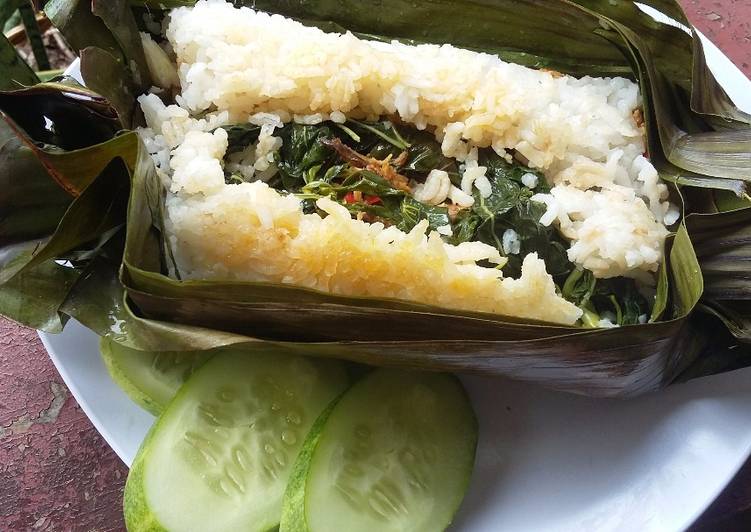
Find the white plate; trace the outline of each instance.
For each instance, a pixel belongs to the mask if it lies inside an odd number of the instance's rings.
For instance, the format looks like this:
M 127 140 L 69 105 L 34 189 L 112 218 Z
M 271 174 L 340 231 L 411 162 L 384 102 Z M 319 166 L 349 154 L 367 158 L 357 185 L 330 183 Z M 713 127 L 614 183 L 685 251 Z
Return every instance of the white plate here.
M 685 529 L 720 492 L 751 452 L 751 368 L 670 387 L 667 391 L 627 401 L 593 399 L 552 392 L 520 383 L 490 378 L 464 378 L 479 418 L 480 434 L 477 462 L 470 489 L 456 522 L 455 530 L 492 532 L 503 531 L 676 531 Z M 98 353 L 98 337 L 77 323 L 72 321 L 60 335 L 40 335 L 56 367 L 86 414 L 118 455 L 129 465 L 154 418 L 139 408 L 111 381 Z
M 723 489 L 751 453 L 751 368 L 670 387 L 667 391 L 626 401 L 591 399 L 546 391 L 540 388 L 499 379 L 464 378 L 479 418 L 480 434 L 477 462 L 470 489 L 456 522 L 455 530 L 478 532 L 517 531 L 681 531 L 690 525 Z M 59 335 L 39 334 L 54 364 L 86 414 L 116 453 L 129 465 L 154 418 L 139 408 L 111 381 L 100 358 L 96 336 L 74 321 Z M 751 82 L 713 45 L 705 40 L 710 67 L 739 106 L 751 112 Z

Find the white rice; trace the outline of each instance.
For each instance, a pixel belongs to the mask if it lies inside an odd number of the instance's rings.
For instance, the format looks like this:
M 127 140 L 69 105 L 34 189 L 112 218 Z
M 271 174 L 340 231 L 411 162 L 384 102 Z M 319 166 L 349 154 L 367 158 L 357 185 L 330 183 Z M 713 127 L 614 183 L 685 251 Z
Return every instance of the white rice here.
M 467 195 L 471 195 L 473 191 L 473 186 L 479 190 L 481 197 L 486 198 L 490 196 L 492 192 L 491 185 L 486 176 L 487 167 L 479 166 L 478 159 L 478 150 L 474 146 L 470 151 L 465 159 L 463 167 L 461 186 L 462 191 Z
M 502 236 L 502 245 L 503 251 L 505 255 L 516 255 L 520 253 L 521 247 L 521 242 L 518 234 L 515 230 L 511 229 L 507 229 Z
M 532 173 L 526 173 L 521 177 L 522 184 L 528 188 L 533 189 L 537 187 L 538 181 L 538 176 Z
M 173 194 L 168 199 L 168 228 L 175 242 L 180 269 L 190 278 L 232 278 L 292 283 L 348 295 L 377 295 L 572 324 L 581 312 L 555 294 L 554 284 L 539 258 L 529 255 L 520 280 L 503 279 L 499 270 L 477 266 L 494 248 L 474 242 L 464 260 L 456 247 L 441 243 L 437 235 L 409 234 L 345 218 L 343 211 L 323 202 L 329 216 L 303 215 L 296 201 L 256 182 L 225 186 L 221 164 L 226 148 L 226 135 L 217 126 L 250 121 L 263 127 L 258 143 L 230 157 L 226 169 L 248 179 L 265 179 L 274 173 L 273 155 L 281 143 L 273 131 L 288 121 L 313 124 L 329 119 L 342 124 L 348 118 L 373 119 L 393 114 L 419 128 L 433 127 L 444 154 L 462 161 L 462 187 L 453 186 L 445 172 L 432 171 L 425 183 L 415 187 L 415 198 L 433 205 L 448 200 L 464 208 L 474 204 L 473 190 L 486 197 L 491 191 L 486 168 L 478 165 L 477 148 L 490 147 L 510 162 L 513 149 L 547 177 L 553 187 L 550 193 L 533 197 L 549 206 L 542 222 L 555 225 L 573 242 L 568 257 L 601 278 L 624 275 L 648 280 L 661 261 L 666 219 L 674 221 L 676 209 L 667 202 L 667 190 L 644 153 L 644 132 L 631 115 L 639 103 L 638 86 L 627 79 L 557 76 L 504 62 L 496 57 L 444 45 L 411 46 L 361 40 L 350 34 L 329 34 L 282 17 L 233 6 L 223 0 L 199 0 L 194 7 L 173 9 L 165 34 L 176 57 L 181 90 L 175 105 L 165 106 L 154 93 L 139 98 L 148 126 L 141 132 L 160 173 Z M 302 227 L 313 228 L 307 237 L 318 240 L 297 242 Z M 531 188 L 538 186 L 535 174 L 527 174 L 522 182 Z M 362 279 L 355 273 L 355 257 L 365 265 Z M 510 251 L 519 243 L 508 235 Z M 364 244 L 344 241 L 364 237 Z M 398 256 L 405 262 L 383 262 Z M 286 206 L 280 214 L 270 206 Z
M 439 234 L 446 236 L 452 236 L 453 234 L 453 230 L 451 225 L 447 223 L 447 225 L 437 227 L 436 230 Z
M 472 186 L 488 195 L 489 183 L 472 155 L 475 147 L 491 147 L 503 155 L 511 148 L 526 158 L 531 166 L 542 170 L 555 188 L 571 186 L 594 193 L 617 186 L 632 188 L 644 199 L 657 223 L 662 224 L 669 209 L 667 189 L 644 156 L 643 130 L 631 115 L 639 103 L 638 86 L 627 79 L 557 76 L 502 61 L 495 56 L 449 46 L 423 45 L 417 46 L 361 40 L 350 34 L 326 33 L 285 18 L 234 6 L 222 0 L 203 0 L 191 8 L 173 9 L 166 34 L 177 56 L 183 104 L 189 112 L 227 112 L 230 122 L 243 122 L 259 112 L 274 113 L 284 119 L 313 124 L 332 117 L 375 118 L 392 113 L 420 128 L 434 126 L 444 154 L 466 161 L 461 194 L 453 190 L 449 197 L 464 206 L 471 205 Z M 593 251 L 615 266 L 625 260 L 629 239 L 624 239 L 615 261 L 610 261 L 615 245 Z M 637 270 L 656 271 L 662 254 L 655 259 L 651 253 L 638 262 Z M 600 276 L 625 275 L 622 269 L 595 272 Z M 648 247 L 662 249 L 662 239 Z
M 584 191 L 571 186 L 559 186 L 552 189 L 550 194 L 536 194 L 532 199 L 546 203 L 549 207 L 541 222 L 546 225 L 556 221 L 561 233 L 573 242 L 568 252 L 569 259 L 594 273 L 596 277 L 628 276 L 638 278 L 650 284 L 651 278 L 646 272 L 656 272 L 662 256 L 662 245 L 668 232 L 664 225 L 656 221 L 645 203 L 631 188 L 615 186 L 599 191 L 588 190 Z
M 501 265 L 506 262 L 495 248 L 478 242 L 468 242 L 455 246 L 444 243 L 437 232 L 426 235 L 427 221 L 421 221 L 409 234 L 379 223 L 370 224 L 353 219 L 347 209 L 325 197 L 316 204 L 329 215 L 303 214 L 295 196 L 284 196 L 260 181 L 223 187 L 214 193 L 188 194 L 186 190 L 193 190 L 194 178 L 190 164 L 183 161 L 183 153 L 195 154 L 201 165 L 205 146 L 219 147 L 227 139 L 221 135 L 197 132 L 187 136 L 176 157 L 172 188 L 179 193 L 168 197 L 170 236 L 182 277 L 189 279 L 232 279 L 289 284 L 322 290 L 337 294 L 396 298 L 449 308 L 495 313 L 566 324 L 575 324 L 582 311 L 558 295 L 552 278 L 545 272 L 545 263 L 534 254 L 525 257 L 520 279 L 503 278 L 500 269 L 478 266 L 477 262 L 486 260 Z
M 428 175 L 424 183 L 414 184 L 412 189 L 414 199 L 427 204 L 434 205 L 438 205 L 442 203 L 447 199 L 452 186 L 448 173 L 441 170 L 433 169 Z

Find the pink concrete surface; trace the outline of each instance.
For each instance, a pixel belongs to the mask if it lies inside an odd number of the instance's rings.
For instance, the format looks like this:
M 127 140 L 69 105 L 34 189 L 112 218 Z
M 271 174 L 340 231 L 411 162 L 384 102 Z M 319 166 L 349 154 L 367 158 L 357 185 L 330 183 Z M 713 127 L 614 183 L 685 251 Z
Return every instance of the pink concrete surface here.
M 717 45 L 747 76 L 751 77 L 751 0 L 680 0 L 691 22 Z
M 75 402 L 49 360 L 35 332 L 0 318 L 0 531 L 115 531 L 124 529 L 121 510 L 122 495 L 127 469 L 102 439 Z M 681 0 L 691 21 L 714 42 L 751 78 L 751 0 Z M 692 530 L 701 531 L 751 530 L 751 464 L 750 462 Z
M 0 531 L 118 531 L 124 528 L 121 512 L 122 490 L 128 470 L 98 434 L 68 391 L 49 359 L 35 331 L 20 327 L 0 317 Z

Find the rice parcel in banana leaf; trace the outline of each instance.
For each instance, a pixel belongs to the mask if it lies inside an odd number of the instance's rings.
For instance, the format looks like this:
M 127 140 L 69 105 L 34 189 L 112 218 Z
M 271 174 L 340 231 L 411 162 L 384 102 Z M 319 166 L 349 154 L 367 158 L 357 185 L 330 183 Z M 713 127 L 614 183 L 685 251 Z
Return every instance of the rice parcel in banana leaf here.
M 559 324 L 604 327 L 647 322 L 668 228 L 679 216 L 646 152 L 638 86 L 626 78 L 576 78 L 505 62 L 495 56 L 445 45 L 413 45 L 363 40 L 351 34 L 326 33 L 293 20 L 220 1 L 201 1 L 169 12 L 163 46 L 142 34 L 153 77 L 162 87 L 138 98 L 148 126 L 140 130 L 167 190 L 165 226 L 174 261 L 171 274 L 183 279 L 238 280 L 296 285 L 342 295 L 400 299 L 452 309 L 478 311 Z M 179 91 L 172 103 L 165 95 L 171 88 Z M 172 64 L 165 49 L 173 51 L 178 64 Z

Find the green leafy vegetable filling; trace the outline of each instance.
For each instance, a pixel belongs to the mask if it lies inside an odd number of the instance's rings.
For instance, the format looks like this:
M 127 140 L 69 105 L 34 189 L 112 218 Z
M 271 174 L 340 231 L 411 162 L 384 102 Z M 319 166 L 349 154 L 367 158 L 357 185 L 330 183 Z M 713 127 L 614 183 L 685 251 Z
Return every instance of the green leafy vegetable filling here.
M 445 241 L 454 245 L 470 241 L 479 241 L 495 247 L 508 261 L 503 267 L 503 275 L 516 278 L 520 275 L 523 258 L 534 251 L 542 259 L 564 297 L 584 310 L 583 325 L 596 328 L 604 318 L 617 325 L 639 324 L 651 310 L 632 279 L 596 279 L 591 272 L 576 267 L 567 257 L 568 242 L 552 227 L 539 223 L 547 207 L 531 199 L 534 194 L 548 192 L 550 188 L 543 175 L 515 161 L 510 162 L 490 149 L 479 150 L 479 164 L 487 168 L 486 174 L 491 186 L 491 193 L 484 198 L 478 189 L 474 191 L 474 205 L 465 209 L 449 203 L 431 205 L 415 200 L 410 193 L 409 182 L 423 182 L 433 169 L 445 170 L 453 184 L 459 186 L 461 179 L 460 167 L 456 160 L 444 156 L 432 133 L 388 121 L 366 122 L 350 120 L 343 124 L 328 122 L 315 125 L 287 124 L 275 133 L 284 142 L 276 155 L 277 173 L 268 183 L 280 191 L 299 195 L 306 213 L 318 212 L 315 201 L 322 197 L 330 197 L 348 209 L 354 217 L 395 226 L 406 233 L 426 219 L 431 230 L 450 227 L 452 233 L 443 237 Z M 258 140 L 260 127 L 248 124 L 226 126 L 229 144 L 228 155 L 240 152 Z M 504 247 L 504 237 L 510 231 L 518 245 L 518 250 Z M 534 190 L 524 183 L 526 174 L 534 174 Z M 243 178 L 228 174 L 226 182 L 240 182 Z

